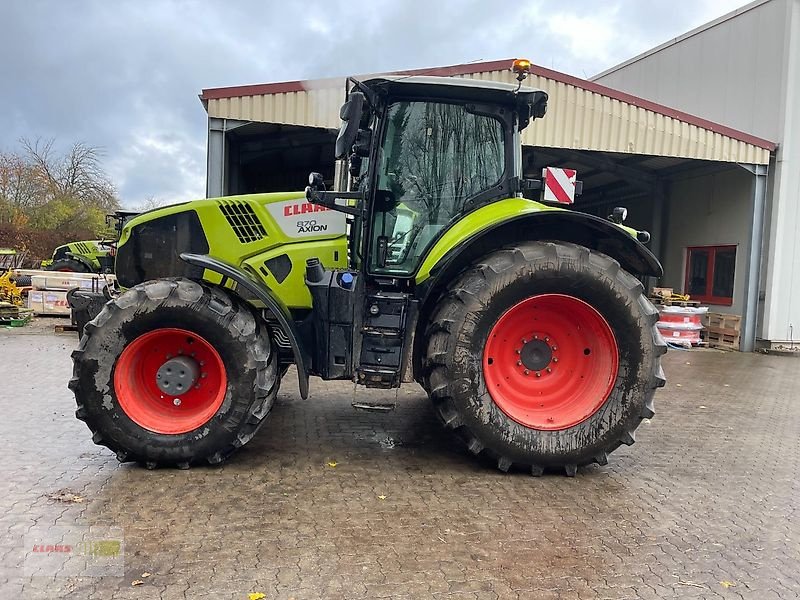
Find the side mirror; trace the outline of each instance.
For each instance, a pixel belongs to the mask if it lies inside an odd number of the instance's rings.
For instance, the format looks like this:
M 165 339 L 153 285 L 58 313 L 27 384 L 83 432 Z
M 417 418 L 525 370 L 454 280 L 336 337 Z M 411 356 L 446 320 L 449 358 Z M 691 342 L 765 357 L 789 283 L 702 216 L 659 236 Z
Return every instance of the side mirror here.
M 335 159 L 343 159 L 349 154 L 358 134 L 359 128 L 362 118 L 364 106 L 366 99 L 362 92 L 355 91 L 350 93 L 347 102 L 341 107 L 340 116 L 342 123 L 335 144 Z

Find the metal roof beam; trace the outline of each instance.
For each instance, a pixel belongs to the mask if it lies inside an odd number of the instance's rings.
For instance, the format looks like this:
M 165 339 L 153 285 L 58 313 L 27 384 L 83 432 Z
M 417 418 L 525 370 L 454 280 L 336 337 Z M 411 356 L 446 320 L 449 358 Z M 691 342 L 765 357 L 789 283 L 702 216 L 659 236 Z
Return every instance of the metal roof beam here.
M 660 179 L 651 172 L 624 166 L 619 163 L 599 152 L 583 151 L 576 151 L 562 148 L 558 150 L 578 162 L 600 170 L 620 176 L 624 181 L 648 191 L 652 191 L 653 187 L 659 183 Z
M 664 179 L 670 179 L 678 177 L 684 178 L 689 177 L 695 177 L 736 168 L 736 163 L 719 162 L 707 161 L 695 159 L 685 159 L 685 163 L 667 168 L 658 171 L 659 176 Z

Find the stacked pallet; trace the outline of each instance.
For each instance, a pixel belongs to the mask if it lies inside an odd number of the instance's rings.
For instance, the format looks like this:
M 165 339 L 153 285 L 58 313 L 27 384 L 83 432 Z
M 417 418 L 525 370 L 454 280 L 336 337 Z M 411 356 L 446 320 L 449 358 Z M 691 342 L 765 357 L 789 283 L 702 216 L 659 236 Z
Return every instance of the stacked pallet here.
M 705 338 L 710 347 L 730 350 L 739 350 L 741 318 L 742 316 L 738 315 L 719 313 L 708 313 L 705 318 Z
M 654 288 L 650 296 L 651 300 L 659 310 L 659 320 L 657 324 L 658 330 L 669 343 L 686 347 L 698 346 L 702 344 L 700 333 L 703 328 L 701 318 L 707 311 L 708 307 L 701 307 L 699 302 L 690 300 L 688 296 L 674 293 L 673 288 Z
M 700 331 L 704 328 L 701 319 L 708 311 L 708 307 L 692 306 L 661 306 L 659 312 L 659 319 L 657 327 L 662 335 L 668 342 L 686 347 L 697 346 L 701 345 Z

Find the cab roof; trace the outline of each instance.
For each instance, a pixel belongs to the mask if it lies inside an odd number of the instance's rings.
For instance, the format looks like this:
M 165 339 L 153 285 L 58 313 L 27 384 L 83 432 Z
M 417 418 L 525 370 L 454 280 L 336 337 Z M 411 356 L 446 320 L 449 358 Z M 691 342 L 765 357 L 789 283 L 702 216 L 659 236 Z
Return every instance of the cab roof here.
M 523 114 L 529 114 L 530 118 L 536 118 L 544 115 L 548 96 L 545 91 L 525 86 L 518 88 L 517 84 L 462 78 L 427 76 L 382 75 L 361 82 L 377 94 L 385 94 L 393 96 L 431 98 L 513 106 Z

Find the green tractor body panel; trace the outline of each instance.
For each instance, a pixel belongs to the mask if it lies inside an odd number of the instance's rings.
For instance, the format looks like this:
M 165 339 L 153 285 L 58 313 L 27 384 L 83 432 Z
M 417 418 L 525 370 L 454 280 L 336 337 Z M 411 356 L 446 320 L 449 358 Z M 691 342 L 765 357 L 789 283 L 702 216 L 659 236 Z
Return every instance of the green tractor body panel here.
M 458 247 L 465 241 L 486 230 L 513 219 L 546 211 L 555 212 L 566 212 L 565 209 L 522 198 L 508 198 L 487 205 L 466 215 L 448 229 L 444 233 L 429 251 L 417 272 L 415 278 L 416 283 L 422 283 L 431 276 L 431 272 L 449 252 Z M 616 225 L 619 230 L 626 233 L 636 240 L 638 234 L 637 230 L 626 226 Z
M 51 259 L 47 261 L 42 261 L 42 267 L 46 267 L 50 265 L 55 261 L 62 259 L 71 258 L 82 263 L 94 272 L 98 272 L 102 270 L 102 259 L 109 257 L 113 249 L 113 244 L 109 244 L 108 240 L 86 240 L 73 242 L 57 247 L 54 251 Z
M 191 212 L 197 215 L 208 246 L 203 253 L 236 267 L 264 284 L 290 309 L 308 309 L 312 307 L 311 296 L 304 279 L 306 259 L 317 258 L 328 269 L 347 269 L 347 240 L 344 214 L 308 202 L 302 192 L 280 192 L 207 199 L 158 209 L 132 219 L 124 228 L 119 243 L 119 252 L 125 254 L 130 235 L 136 228 L 166 217 Z M 462 247 L 464 243 L 497 226 L 519 218 L 544 213 L 568 214 L 575 217 L 578 213 L 527 199 L 514 197 L 493 202 L 467 214 L 444 231 L 427 253 L 414 277 L 417 284 L 425 282 L 453 249 Z M 622 237 L 628 237 L 635 242 L 638 231 L 629 227 L 608 223 Z M 218 285 L 223 277 L 213 271 L 204 270 L 202 279 Z M 190 249 L 176 247 L 171 251 L 177 255 Z M 151 278 L 168 273 L 153 273 Z
M 201 252 L 238 268 L 254 279 L 263 282 L 289 309 L 311 309 L 311 296 L 304 279 L 306 260 L 315 256 L 327 268 L 347 268 L 347 247 L 345 215 L 308 202 L 303 192 L 280 192 L 200 200 L 155 210 L 134 218 L 123 228 L 118 247 L 117 271 L 130 253 L 128 242 L 132 233 L 158 221 L 190 212 L 195 214 L 199 220 L 199 228 L 195 233 L 206 238 L 207 250 Z M 177 244 L 164 250 L 172 254 L 170 265 L 179 264 L 179 254 L 193 249 Z M 203 270 L 202 279 L 219 285 L 222 276 L 210 270 Z M 170 275 L 157 269 L 151 272 L 145 270 L 147 279 Z M 126 280 L 124 273 L 120 282 L 126 286 L 136 282 Z

